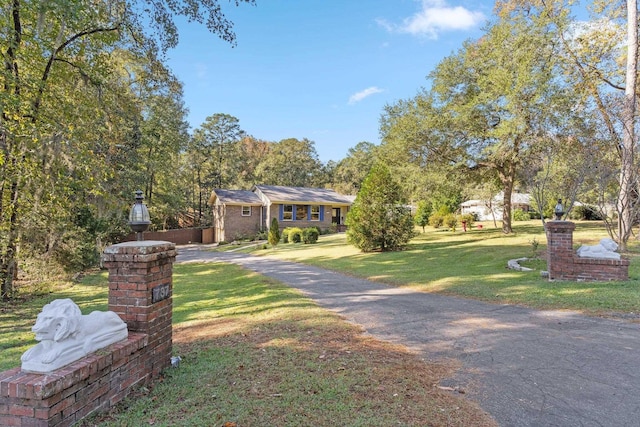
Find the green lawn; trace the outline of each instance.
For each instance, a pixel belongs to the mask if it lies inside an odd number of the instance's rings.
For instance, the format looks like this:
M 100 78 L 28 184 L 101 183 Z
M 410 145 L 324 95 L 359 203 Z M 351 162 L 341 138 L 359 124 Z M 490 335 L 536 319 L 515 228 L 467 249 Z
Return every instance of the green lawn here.
M 472 403 L 437 388 L 438 382 L 454 373 L 457 362 L 425 363 L 401 347 L 376 341 L 294 291 L 274 281 L 230 264 L 215 263 L 202 265 L 176 265 L 174 272 L 174 354 L 183 358 L 179 369 L 169 369 L 153 387 L 143 389 L 109 413 L 86 421 L 85 426 L 139 426 L 280 425 L 284 426 L 331 425 L 367 426 L 372 425 L 492 425 L 492 421 Z M 601 283 L 547 282 L 538 272 L 519 272 L 506 269 L 508 259 L 532 256 L 531 266 L 541 267 L 546 241 L 540 222 L 515 223 L 515 234 L 507 235 L 487 224 L 469 232 L 426 229 L 402 252 L 364 254 L 346 243 L 344 234 L 322 236 L 316 245 L 281 244 L 275 249 L 246 249 L 254 253 L 307 263 L 395 285 L 501 303 L 523 304 L 534 307 L 579 309 L 591 314 L 632 316 L 640 310 L 638 247 L 635 241 L 627 255 L 632 259 L 629 281 Z M 0 371 L 20 365 L 20 355 L 35 343 L 30 329 L 42 305 L 56 298 L 71 297 L 86 312 L 107 309 L 106 273 L 97 273 L 47 295 L 0 305 Z M 574 238 L 575 245 L 595 243 L 607 234 L 598 223 L 579 223 Z
M 316 245 L 292 244 L 279 244 L 276 249 L 254 250 L 255 255 L 267 255 L 314 265 L 398 286 L 404 286 L 427 292 L 435 292 L 472 298 L 499 303 L 521 304 L 538 308 L 575 309 L 598 315 L 614 315 L 618 313 L 637 313 L 640 309 L 640 267 L 637 242 L 630 242 L 630 252 L 624 255 L 631 258 L 630 279 L 624 282 L 550 282 L 541 276 L 540 271 L 522 272 L 507 269 L 507 260 L 524 257 L 534 258 L 530 266 L 545 265 L 546 237 L 540 221 L 515 222 L 514 233 L 507 236 L 487 222 L 482 229 L 475 228 L 470 232 L 428 229 L 412 240 L 405 251 L 361 253 L 355 247 L 348 245 L 344 234 L 322 235 Z M 601 224 L 594 222 L 578 222 L 573 242 L 576 248 L 582 244 L 594 244 L 607 235 Z
M 174 271 L 174 318 L 173 354 L 183 358 L 179 368 L 166 370 L 163 377 L 149 388 L 142 388 L 107 414 L 100 414 L 82 422 L 80 426 L 282 426 L 337 425 L 360 426 L 383 425 L 410 425 L 493 426 L 492 420 L 473 403 L 438 388 L 439 381 L 452 375 L 456 368 L 455 361 L 426 363 L 402 347 L 374 340 L 361 330 L 315 304 L 297 292 L 272 280 L 233 265 L 214 263 L 206 264 L 176 265 Z M 105 272 L 85 277 L 81 283 L 48 295 L 11 304 L 1 304 L 0 355 L 0 371 L 20 365 L 20 354 L 35 343 L 29 330 L 42 306 L 55 298 L 70 297 L 80 305 L 84 313 L 106 309 L 107 279 Z

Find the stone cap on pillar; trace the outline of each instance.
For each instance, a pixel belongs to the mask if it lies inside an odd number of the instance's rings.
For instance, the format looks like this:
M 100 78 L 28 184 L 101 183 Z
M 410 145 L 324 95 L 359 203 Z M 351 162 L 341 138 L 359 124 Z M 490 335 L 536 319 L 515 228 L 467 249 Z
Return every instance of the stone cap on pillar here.
M 103 251 L 103 261 L 108 262 L 128 261 L 139 262 L 146 262 L 166 258 L 175 258 L 177 254 L 174 243 L 165 241 L 157 241 L 150 240 L 146 241 L 133 241 L 121 243 L 109 246 Z
M 545 222 L 545 230 L 550 231 L 562 232 L 571 231 L 575 230 L 576 224 L 571 221 L 554 220 Z

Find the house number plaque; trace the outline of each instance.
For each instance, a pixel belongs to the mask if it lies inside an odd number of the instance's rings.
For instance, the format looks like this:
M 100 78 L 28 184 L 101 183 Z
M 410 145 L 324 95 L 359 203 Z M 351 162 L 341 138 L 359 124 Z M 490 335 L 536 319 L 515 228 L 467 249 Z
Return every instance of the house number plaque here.
M 153 287 L 152 290 L 152 303 L 156 303 L 166 299 L 170 297 L 170 287 L 168 283 Z

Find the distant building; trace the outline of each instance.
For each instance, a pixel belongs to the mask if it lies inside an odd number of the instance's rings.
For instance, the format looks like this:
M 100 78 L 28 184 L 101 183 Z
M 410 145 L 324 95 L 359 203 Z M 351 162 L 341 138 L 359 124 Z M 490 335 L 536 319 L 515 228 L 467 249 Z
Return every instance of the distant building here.
M 494 196 L 491 200 L 477 200 L 479 199 L 465 201 L 461 205 L 461 214 L 473 214 L 477 216 L 478 220 L 485 220 L 502 219 L 503 213 L 503 206 L 504 192 L 500 192 Z M 529 212 L 531 210 L 530 195 L 526 193 L 513 192 L 511 199 L 512 211 L 520 209 L 525 212 Z

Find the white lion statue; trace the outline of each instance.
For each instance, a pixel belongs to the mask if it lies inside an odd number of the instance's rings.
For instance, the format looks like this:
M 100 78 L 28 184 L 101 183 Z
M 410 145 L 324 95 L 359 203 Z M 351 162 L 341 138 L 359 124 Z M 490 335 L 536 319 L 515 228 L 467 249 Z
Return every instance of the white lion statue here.
M 586 245 L 581 246 L 577 251 L 577 255 L 580 257 L 594 258 L 607 259 L 613 259 L 617 260 L 621 259 L 621 255 L 615 251 L 617 250 L 618 246 L 616 242 L 609 238 L 602 238 L 599 244 L 590 246 Z
M 104 312 L 96 311 L 84 316 L 77 305 L 70 299 L 57 299 L 44 306 L 31 330 L 35 333 L 35 339 L 40 342 L 25 352 L 21 357 L 23 372 L 47 373 L 71 363 L 91 353 L 128 337 L 127 325 L 117 314 L 111 311 Z

